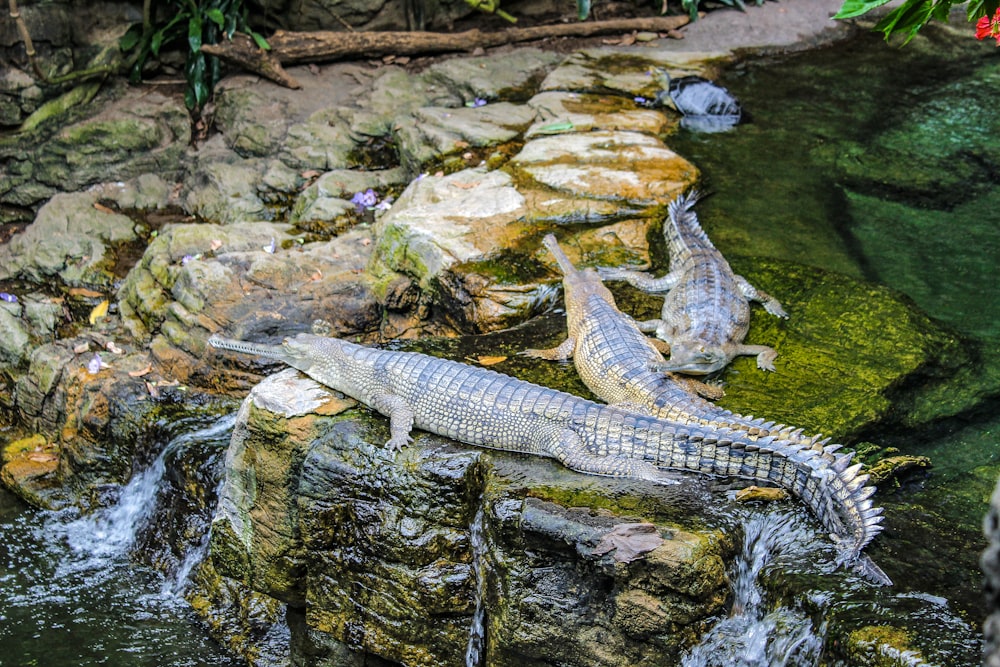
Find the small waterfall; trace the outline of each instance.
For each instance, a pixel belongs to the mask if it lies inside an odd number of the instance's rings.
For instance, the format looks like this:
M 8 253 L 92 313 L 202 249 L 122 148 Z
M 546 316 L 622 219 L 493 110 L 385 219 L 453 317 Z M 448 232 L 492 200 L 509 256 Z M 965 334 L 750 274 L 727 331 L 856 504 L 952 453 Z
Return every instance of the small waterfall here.
M 171 439 L 148 468 L 134 475 L 121 492 L 116 504 L 62 525 L 61 530 L 74 553 L 81 557 L 103 559 L 126 555 L 135 543 L 137 536 L 148 523 L 156 508 L 156 499 L 163 486 L 167 468 L 167 460 L 192 443 L 221 437 L 234 426 L 235 414 L 221 417 L 207 427 L 185 432 Z M 189 563 L 186 568 L 188 574 L 197 563 Z M 200 552 L 196 547 L 192 552 Z
M 470 630 L 466 653 L 465 667 L 478 667 L 481 660 L 485 635 L 484 621 L 485 617 L 484 589 L 485 585 L 482 558 L 485 542 L 484 532 L 485 512 L 481 504 L 470 527 L 470 545 L 472 556 L 472 561 L 471 565 L 475 576 L 476 590 L 476 605 Z
M 800 554 L 805 558 L 807 545 L 813 541 L 813 534 L 791 515 L 776 512 L 751 518 L 744 523 L 744 539 L 741 553 L 737 559 L 732 574 L 734 600 L 730 616 L 718 622 L 682 661 L 682 667 L 777 667 L 786 665 L 800 667 L 818 664 L 824 639 L 813 627 L 811 619 L 800 610 L 779 606 L 768 611 L 760 578 L 761 574 L 777 555 Z

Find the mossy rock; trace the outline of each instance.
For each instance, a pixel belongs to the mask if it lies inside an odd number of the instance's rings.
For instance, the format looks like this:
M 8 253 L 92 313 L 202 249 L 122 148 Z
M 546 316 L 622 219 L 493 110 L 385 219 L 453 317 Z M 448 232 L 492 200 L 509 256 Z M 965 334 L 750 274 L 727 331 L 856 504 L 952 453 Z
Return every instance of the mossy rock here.
M 903 296 L 887 288 L 804 265 L 734 257 L 733 268 L 783 303 L 791 318 L 782 321 L 754 305 L 747 344 L 767 344 L 779 351 L 774 374 L 758 370 L 752 357 L 739 357 L 721 375 L 727 394 L 718 403 L 737 412 L 754 414 L 845 439 L 876 423 L 904 418 L 893 412 L 893 403 L 916 385 L 947 384 L 958 369 L 971 361 L 968 348 L 960 337 L 936 323 Z

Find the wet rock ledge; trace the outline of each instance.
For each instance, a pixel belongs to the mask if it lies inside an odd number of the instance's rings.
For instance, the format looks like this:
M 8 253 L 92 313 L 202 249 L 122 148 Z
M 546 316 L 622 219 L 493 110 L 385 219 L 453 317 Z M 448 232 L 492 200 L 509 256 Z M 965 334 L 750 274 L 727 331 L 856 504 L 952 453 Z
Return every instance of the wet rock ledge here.
M 443 438 L 421 433 L 399 456 L 390 455 L 380 444 L 389 437 L 384 420 L 363 418 L 322 387 L 290 370 L 273 375 L 255 387 L 242 405 L 227 459 L 226 476 L 212 528 L 211 559 L 199 576 L 212 582 L 211 570 L 243 587 L 288 605 L 291 614 L 304 614 L 304 628 L 291 624 L 292 646 L 302 642 L 328 652 L 370 653 L 397 664 L 464 665 L 467 651 L 480 651 L 489 665 L 594 664 L 630 665 L 676 663 L 683 648 L 692 644 L 727 600 L 728 588 L 724 563 L 733 555 L 733 544 L 720 530 L 706 529 L 687 518 L 647 523 L 637 537 L 628 528 L 646 520 L 643 512 L 620 514 L 602 509 L 603 504 L 651 503 L 657 496 L 668 505 L 677 492 L 631 494 L 627 483 L 581 478 L 545 461 L 458 447 Z M 210 608 L 218 594 L 212 586 L 198 593 L 197 608 Z

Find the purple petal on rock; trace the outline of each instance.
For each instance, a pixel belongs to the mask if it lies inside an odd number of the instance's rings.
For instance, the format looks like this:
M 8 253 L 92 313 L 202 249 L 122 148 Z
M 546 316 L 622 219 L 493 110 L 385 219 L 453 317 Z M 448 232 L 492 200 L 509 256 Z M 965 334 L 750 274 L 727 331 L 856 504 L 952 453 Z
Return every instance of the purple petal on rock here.
M 15 295 L 8 293 L 4 292 L 0 292 L 0 300 L 11 303 L 17 303 L 18 299 Z
M 95 353 L 91 360 L 88 362 L 87 369 L 90 374 L 96 374 L 100 371 L 103 366 L 103 362 L 101 358 L 99 353 Z

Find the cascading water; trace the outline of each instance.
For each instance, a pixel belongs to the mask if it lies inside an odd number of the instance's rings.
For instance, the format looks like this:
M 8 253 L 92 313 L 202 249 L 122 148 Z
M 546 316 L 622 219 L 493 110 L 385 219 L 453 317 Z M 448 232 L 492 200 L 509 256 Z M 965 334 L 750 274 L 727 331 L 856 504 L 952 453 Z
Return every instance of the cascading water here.
M 769 607 L 760 581 L 763 571 L 778 557 L 806 558 L 811 546 L 818 545 L 814 533 L 795 517 L 783 512 L 772 512 L 745 520 L 742 550 L 735 562 L 731 574 L 733 585 L 733 602 L 731 614 L 717 623 L 682 661 L 682 667 L 770 667 L 785 666 L 805 667 L 818 664 L 823 644 L 822 628 L 814 628 L 812 620 L 800 610 L 782 606 Z
M 476 591 L 476 605 L 473 617 L 466 653 L 466 667 L 477 667 L 480 663 L 485 635 L 484 621 L 485 615 L 483 566 L 481 559 L 485 544 L 484 539 L 484 523 L 485 519 L 483 506 L 481 504 L 470 527 L 470 547 L 472 555 L 472 569 L 475 577 Z
M 177 571 L 164 580 L 157 573 L 129 560 L 133 545 L 154 514 L 158 494 L 164 489 L 168 461 L 193 443 L 218 449 L 226 445 L 235 416 L 226 416 L 203 428 L 190 430 L 170 440 L 153 463 L 122 489 L 117 504 L 81 518 L 74 511 L 48 512 L 27 509 L 7 493 L 0 493 L 0 647 L 0 666 L 15 655 L 18 664 L 73 665 L 87 664 L 134 665 L 139 654 L 142 663 L 173 667 L 238 664 L 208 637 L 181 596 L 188 576 L 207 551 L 207 541 L 199 535 L 194 545 L 188 545 Z

